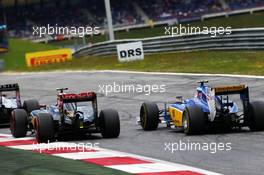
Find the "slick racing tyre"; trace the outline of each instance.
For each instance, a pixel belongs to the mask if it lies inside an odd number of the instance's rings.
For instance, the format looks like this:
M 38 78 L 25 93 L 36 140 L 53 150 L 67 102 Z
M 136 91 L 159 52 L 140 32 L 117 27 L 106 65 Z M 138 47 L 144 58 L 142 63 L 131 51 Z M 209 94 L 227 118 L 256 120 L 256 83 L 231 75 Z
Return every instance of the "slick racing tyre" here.
M 27 112 L 29 115 L 32 111 L 40 109 L 40 106 L 38 101 L 34 99 L 30 100 L 28 100 L 24 101 L 23 106 L 23 107 Z
M 103 137 L 104 138 L 117 138 L 119 136 L 120 132 L 120 123 L 119 116 L 117 111 L 112 109 L 105 109 L 100 112 L 99 118 L 101 134 Z
M 156 130 L 158 126 L 159 122 L 159 110 L 157 104 L 153 103 L 146 102 L 142 104 L 140 111 L 140 122 L 143 129 L 147 131 Z
M 249 113 L 250 119 L 250 123 L 249 127 L 251 131 L 263 131 L 264 129 L 264 102 L 258 101 L 250 103 Z
M 203 133 L 205 129 L 205 115 L 203 111 L 198 106 L 194 106 L 192 107 L 186 108 L 183 115 L 183 125 L 184 133 L 188 135 L 192 135 L 199 134 Z
M 38 142 L 39 143 L 43 143 L 52 142 L 54 139 L 54 128 L 53 119 L 51 115 L 47 113 L 39 113 L 34 119 L 34 127 L 36 132 L 36 138 Z
M 12 111 L 10 121 L 10 127 L 11 133 L 15 138 L 24 137 L 26 136 L 27 130 L 28 119 L 27 112 L 25 110 L 21 109 L 16 109 Z

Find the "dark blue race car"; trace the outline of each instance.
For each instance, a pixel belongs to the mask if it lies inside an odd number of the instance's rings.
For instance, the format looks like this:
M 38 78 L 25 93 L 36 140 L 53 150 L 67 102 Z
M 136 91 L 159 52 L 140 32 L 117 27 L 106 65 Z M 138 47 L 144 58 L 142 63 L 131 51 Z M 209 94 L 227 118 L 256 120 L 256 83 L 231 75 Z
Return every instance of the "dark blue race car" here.
M 53 105 L 44 105 L 40 106 L 37 100 L 31 101 L 25 101 L 24 105 L 26 109 L 17 109 L 12 112 L 11 123 L 11 132 L 14 137 L 25 137 L 27 132 L 28 131 L 32 131 L 35 135 L 38 142 L 45 142 L 52 141 L 56 138 L 70 134 L 78 135 L 84 135 L 88 133 L 101 133 L 104 138 L 115 138 L 119 136 L 120 130 L 120 125 L 119 116 L 116 110 L 110 109 L 102 110 L 98 116 L 97 101 L 97 97 L 96 93 L 92 92 L 86 92 L 78 94 L 67 94 L 63 92 L 68 88 L 63 88 L 61 89 L 57 89 L 59 92 L 57 96 L 57 103 Z
M 183 129 L 186 134 L 198 134 L 203 133 L 208 130 L 217 129 L 231 129 L 235 127 L 239 128 L 247 126 L 252 131 L 259 131 L 264 130 L 264 102 L 258 101 L 254 102 L 250 102 L 249 95 L 249 88 L 245 85 L 218 87 L 210 87 L 205 84 L 209 81 L 201 81 L 199 87 L 198 85 L 196 94 L 194 98 L 183 100 L 182 97 L 177 97 L 176 102 L 170 103 L 165 103 L 163 110 L 158 108 L 157 104 L 148 102 L 143 103 L 140 110 L 140 124 L 144 130 L 156 130 L 159 123 L 166 123 L 168 127 L 174 127 Z M 232 101 L 230 97 L 234 95 L 239 95 L 241 101 L 240 110 L 238 104 Z

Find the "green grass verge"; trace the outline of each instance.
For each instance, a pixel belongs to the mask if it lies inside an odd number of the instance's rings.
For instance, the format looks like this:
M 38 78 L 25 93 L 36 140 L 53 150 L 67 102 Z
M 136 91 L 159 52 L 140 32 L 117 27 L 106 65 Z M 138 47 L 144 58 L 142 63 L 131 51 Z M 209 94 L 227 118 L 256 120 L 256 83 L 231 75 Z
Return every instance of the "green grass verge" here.
M 195 52 L 166 53 L 151 55 L 146 55 L 144 60 L 140 61 L 131 62 L 125 63 L 119 63 L 116 56 L 102 57 L 93 57 L 78 59 L 74 59 L 73 61 L 60 64 L 44 65 L 46 66 L 30 69 L 26 69 L 26 71 L 37 71 L 60 70 L 64 70 L 68 69 L 73 70 L 131 70 L 131 71 L 170 72 L 202 73 L 225 74 L 235 74 L 258 75 L 264 75 L 264 51 L 251 52 L 247 51 L 197 51 Z
M 264 12 L 256 12 L 258 13 L 249 14 L 245 14 L 233 16 L 227 17 L 229 18 L 222 17 L 218 18 L 210 19 L 203 21 L 192 22 L 191 21 L 190 26 L 197 27 L 201 27 L 205 26 L 210 27 L 223 27 L 242 28 L 263 27 L 264 27 L 263 19 L 264 17 Z M 128 32 L 124 31 L 119 32 L 115 32 L 115 35 L 116 39 L 142 38 L 160 36 L 164 35 L 165 30 L 164 27 L 156 27 L 154 28 L 150 28 L 138 29 L 132 30 Z M 84 43 L 82 38 L 77 38 L 79 39 L 66 40 L 64 41 L 51 43 L 51 45 L 62 46 L 69 45 L 80 44 Z M 87 42 L 95 43 L 104 41 L 106 40 L 106 36 L 104 35 L 100 35 L 102 36 L 94 36 L 86 39 Z
M 120 70 L 146 71 L 169 72 L 180 72 L 203 73 L 239 74 L 264 75 L 264 51 L 201 51 L 189 52 L 167 53 L 163 53 L 152 55 L 146 55 L 145 59 L 146 60 L 126 63 L 119 63 L 116 56 L 100 57 L 90 57 L 79 59 L 74 59 L 73 61 L 59 64 L 48 65 L 35 68 L 28 68 L 25 63 L 25 53 L 45 50 L 49 50 L 59 48 L 56 46 L 52 46 L 44 44 L 36 44 L 25 41 L 14 39 L 10 39 L 10 50 L 6 55 L 1 55 L 0 59 L 4 59 L 6 64 L 6 71 L 40 71 L 63 70 Z
M 2 55 L 0 55 L 0 59 L 4 59 L 6 67 L 9 71 L 10 69 L 14 70 L 24 68 L 25 70 L 26 66 L 25 59 L 25 54 L 30 52 L 43 51 L 55 49 L 59 48 L 56 46 L 46 44 L 42 44 L 32 43 L 28 41 L 17 39 L 10 39 L 9 42 L 9 52 L 6 53 Z
M 90 164 L 76 160 L 71 160 L 53 156 L 43 154 L 33 153 L 29 151 L 20 150 L 3 147 L 0 147 L 0 168 L 1 174 L 10 175 L 26 174 L 27 175 L 86 175 L 130 175 L 127 173 L 104 167 L 93 164 Z

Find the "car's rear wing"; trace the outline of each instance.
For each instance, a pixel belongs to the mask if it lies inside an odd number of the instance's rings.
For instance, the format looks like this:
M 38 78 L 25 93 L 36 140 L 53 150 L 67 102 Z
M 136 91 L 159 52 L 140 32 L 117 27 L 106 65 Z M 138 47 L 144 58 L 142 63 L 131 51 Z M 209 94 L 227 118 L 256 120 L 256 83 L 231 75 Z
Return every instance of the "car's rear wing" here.
M 240 85 L 236 86 L 232 86 L 218 87 L 213 88 L 215 91 L 215 95 L 226 95 L 239 94 L 243 105 L 243 111 L 244 119 L 244 123 L 248 125 L 251 121 L 250 116 L 250 107 L 249 94 L 249 90 L 248 86 L 244 85 Z
M 79 102 L 91 101 L 95 101 L 96 99 L 96 93 L 94 92 L 85 92 L 87 93 L 73 94 L 63 94 L 61 95 L 61 99 L 64 103 Z
M 215 87 L 213 88 L 215 92 L 215 95 L 226 95 L 239 94 L 243 94 L 247 93 L 248 95 L 248 87 L 245 85 L 237 85 L 235 86 L 229 86 Z
M 10 84 L 0 85 L 0 92 L 13 91 L 19 91 L 19 86 L 16 82 L 16 84 Z

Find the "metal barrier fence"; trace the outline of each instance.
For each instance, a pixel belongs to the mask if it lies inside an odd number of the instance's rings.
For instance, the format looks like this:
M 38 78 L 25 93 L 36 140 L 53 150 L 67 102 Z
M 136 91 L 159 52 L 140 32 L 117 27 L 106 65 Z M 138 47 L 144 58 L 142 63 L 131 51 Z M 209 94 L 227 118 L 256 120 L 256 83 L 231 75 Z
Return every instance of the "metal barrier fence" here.
M 115 55 L 117 51 L 116 50 L 116 44 L 127 43 L 137 41 L 142 41 L 145 54 L 146 53 L 171 52 L 178 51 L 206 50 L 255 50 L 264 49 L 264 28 L 246 28 L 244 29 L 233 29 L 231 35 L 218 35 L 215 37 L 213 37 L 209 34 L 192 34 L 188 35 L 166 36 L 159 37 L 140 39 L 133 39 L 117 40 L 110 42 L 105 42 L 94 44 L 93 46 L 89 46 L 81 48 L 74 53 L 74 56 L 78 58 L 85 56 L 96 56 Z

